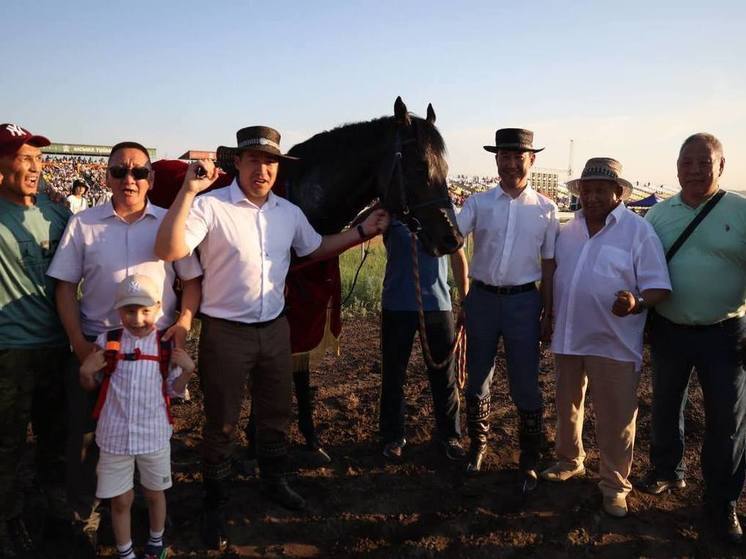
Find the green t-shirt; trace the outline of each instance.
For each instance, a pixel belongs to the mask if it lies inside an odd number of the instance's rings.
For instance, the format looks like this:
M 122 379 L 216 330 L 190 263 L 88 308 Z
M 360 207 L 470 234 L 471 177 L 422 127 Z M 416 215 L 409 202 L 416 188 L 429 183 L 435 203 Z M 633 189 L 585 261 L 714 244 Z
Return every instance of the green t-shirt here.
M 728 191 L 698 226 L 668 264 L 672 288 L 671 298 L 656 306 L 656 311 L 677 324 L 696 325 L 712 324 L 746 313 L 746 198 Z M 685 204 L 678 194 L 652 207 L 646 216 L 661 240 L 666 252 L 705 204 L 693 209 Z
M 46 196 L 40 195 L 36 205 L 26 208 L 0 198 L 0 349 L 67 345 L 67 338 L 57 314 L 54 299 L 54 280 L 45 275 L 71 213 L 64 206 L 51 202 Z

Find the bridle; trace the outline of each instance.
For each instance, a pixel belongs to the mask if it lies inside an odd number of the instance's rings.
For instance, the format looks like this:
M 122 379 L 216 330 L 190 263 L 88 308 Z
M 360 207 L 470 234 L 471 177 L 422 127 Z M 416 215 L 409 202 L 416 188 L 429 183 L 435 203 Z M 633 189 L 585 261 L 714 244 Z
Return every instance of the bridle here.
M 404 145 L 415 142 L 414 137 L 402 141 L 398 128 L 395 136 L 393 157 L 387 185 L 383 193 L 382 202 L 384 207 L 399 218 L 410 230 L 412 267 L 418 313 L 418 327 L 423 357 L 429 368 L 438 370 L 447 367 L 454 359 L 459 389 L 464 387 L 466 378 L 465 356 L 466 350 L 465 332 L 461 318 L 457 320 L 454 339 L 443 359 L 437 363 L 433 358 L 427 335 L 421 289 L 416 235 L 422 230 L 422 223 L 413 215 L 413 211 L 436 204 L 442 211 L 451 207 L 451 199 L 447 196 L 435 198 L 415 205 L 409 205 L 406 182 L 404 178 L 402 166 Z M 399 208 L 391 203 L 392 197 L 398 196 Z
M 415 216 L 413 212 L 422 208 L 434 205 L 442 209 L 450 208 L 451 202 L 448 196 L 439 197 L 424 201 L 418 204 L 410 205 L 408 197 L 407 184 L 404 178 L 403 167 L 403 146 L 416 142 L 416 138 L 409 138 L 402 140 L 400 132 L 397 128 L 395 136 L 394 146 L 388 179 L 381 200 L 384 207 L 399 218 L 409 229 L 413 233 L 418 234 L 422 229 L 422 224 Z

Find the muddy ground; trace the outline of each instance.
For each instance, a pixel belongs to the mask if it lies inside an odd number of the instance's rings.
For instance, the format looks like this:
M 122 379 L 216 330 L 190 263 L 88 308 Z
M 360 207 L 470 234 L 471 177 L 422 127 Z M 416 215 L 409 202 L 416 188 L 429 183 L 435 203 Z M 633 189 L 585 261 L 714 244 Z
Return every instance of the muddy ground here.
M 598 454 L 595 444 L 592 412 L 588 413 L 584 441 L 588 444 L 587 476 L 558 485 L 542 483 L 527 500 L 521 496 L 516 480 L 516 415 L 508 397 L 506 379 L 502 369 L 505 357 L 500 353 L 493 388 L 496 410 L 485 473 L 479 479 L 464 481 L 458 465 L 443 460 L 430 444 L 432 406 L 418 348 L 414 354 L 407 387 L 408 441 L 402 464 L 390 464 L 382 457 L 376 437 L 380 380 L 377 317 L 349 320 L 345 325 L 342 357 L 328 359 L 311 377 L 318 388 L 316 418 L 321 440 L 334 462 L 319 469 L 301 468 L 293 485 L 310 502 L 308 512 L 291 513 L 261 498 L 256 478 L 236 476 L 229 521 L 234 547 L 229 553 L 206 552 L 200 543 L 198 525 L 201 498 L 198 450 L 202 414 L 198 381 L 191 385 L 193 400 L 175 407 L 177 432 L 173 438 L 174 486 L 167 494 L 172 524 L 167 533 L 172 557 L 326 557 L 405 558 L 451 557 L 472 559 L 502 557 L 722 557 L 746 555 L 746 549 L 719 544 L 703 529 L 700 508 L 702 489 L 698 452 L 702 440 L 704 421 L 700 390 L 693 379 L 687 415 L 689 476 L 686 490 L 657 497 L 635 491 L 629 496 L 630 514 L 627 519 L 614 519 L 602 514 L 597 486 Z M 647 471 L 651 405 L 650 370 L 645 367 L 640 388 L 640 406 L 633 480 Z M 553 373 L 549 354 L 545 355 L 541 383 L 547 400 L 546 420 L 549 440 L 554 438 Z M 114 556 L 110 526 L 105 515 L 99 531 L 99 555 Z M 145 525 L 143 513 L 136 515 L 136 544 L 142 543 Z M 294 457 L 302 464 L 301 438 L 293 424 Z M 551 463 L 551 449 L 544 461 Z

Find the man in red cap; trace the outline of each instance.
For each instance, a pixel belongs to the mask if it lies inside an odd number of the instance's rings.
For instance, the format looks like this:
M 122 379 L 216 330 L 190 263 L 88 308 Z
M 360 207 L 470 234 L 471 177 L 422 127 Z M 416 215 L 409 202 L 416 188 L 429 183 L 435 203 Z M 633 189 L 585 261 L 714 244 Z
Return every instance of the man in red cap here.
M 31 421 L 36 440 L 36 478 L 53 506 L 64 502 L 64 413 L 63 364 L 68 353 L 68 342 L 56 312 L 54 300 L 54 281 L 45 275 L 70 215 L 69 209 L 44 197 L 37 197 L 42 165 L 40 148 L 51 144 L 47 138 L 34 135 L 16 124 L 1 124 L 0 129 L 0 556 L 5 558 L 25 556 L 33 550 L 33 542 L 23 523 L 17 469 L 25 441 L 27 425 Z M 64 510 L 50 507 L 49 515 L 57 521 Z

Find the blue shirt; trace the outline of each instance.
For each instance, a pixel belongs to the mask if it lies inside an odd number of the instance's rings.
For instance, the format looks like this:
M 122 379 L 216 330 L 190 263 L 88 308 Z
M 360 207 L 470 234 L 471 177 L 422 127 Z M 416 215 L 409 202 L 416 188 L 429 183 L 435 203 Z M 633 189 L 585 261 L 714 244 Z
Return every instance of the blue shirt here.
M 382 293 L 382 309 L 390 311 L 418 311 L 415 291 L 412 261 L 410 232 L 404 223 L 394 220 L 384 235 L 384 243 L 387 253 L 387 260 Z M 452 307 L 447 279 L 448 271 L 446 257 L 434 257 L 425 252 L 418 239 L 417 244 L 418 261 L 423 307 L 424 311 L 450 311 Z

